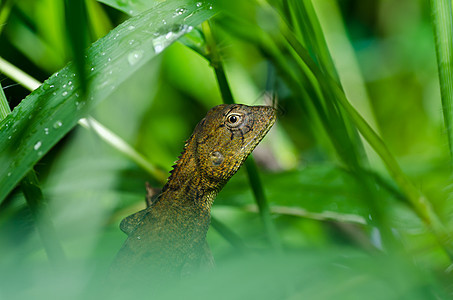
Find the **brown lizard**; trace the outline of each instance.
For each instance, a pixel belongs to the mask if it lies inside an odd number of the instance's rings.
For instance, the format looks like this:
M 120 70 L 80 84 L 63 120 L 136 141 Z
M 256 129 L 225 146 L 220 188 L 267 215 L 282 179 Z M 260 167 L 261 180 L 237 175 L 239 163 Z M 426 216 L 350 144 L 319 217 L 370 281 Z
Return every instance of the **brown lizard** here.
M 148 280 L 163 280 L 169 276 L 179 276 L 213 262 L 211 254 L 206 242 L 206 236 L 210 222 L 210 211 L 215 197 L 225 184 L 236 172 L 244 161 L 273 125 L 276 118 L 275 109 L 269 106 L 249 106 L 237 104 L 223 105 L 212 108 L 198 124 L 190 138 L 186 141 L 184 149 L 161 192 L 148 201 L 148 207 L 124 219 L 119 227 L 129 236 L 116 256 L 111 268 L 111 275 L 115 277 L 135 279 L 139 277 Z

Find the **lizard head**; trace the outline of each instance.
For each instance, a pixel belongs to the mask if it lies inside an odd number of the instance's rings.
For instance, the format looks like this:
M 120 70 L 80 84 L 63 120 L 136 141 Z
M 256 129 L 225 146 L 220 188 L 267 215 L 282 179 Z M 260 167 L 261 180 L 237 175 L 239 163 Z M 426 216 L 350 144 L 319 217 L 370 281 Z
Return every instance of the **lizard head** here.
M 203 120 L 199 122 L 194 132 L 194 137 L 196 140 L 196 154 L 197 166 L 205 178 L 215 187 L 222 186 L 232 176 L 233 176 L 248 156 L 271 128 L 276 119 L 276 114 L 275 109 L 269 106 L 250 106 L 238 104 L 223 104 L 215 107 L 211 109 Z

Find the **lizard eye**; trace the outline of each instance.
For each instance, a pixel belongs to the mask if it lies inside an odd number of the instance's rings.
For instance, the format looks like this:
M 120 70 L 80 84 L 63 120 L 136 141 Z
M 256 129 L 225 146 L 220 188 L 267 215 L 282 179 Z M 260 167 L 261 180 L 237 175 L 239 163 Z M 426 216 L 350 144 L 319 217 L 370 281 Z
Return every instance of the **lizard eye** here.
M 227 125 L 230 127 L 235 127 L 239 126 L 242 122 L 242 116 L 236 113 L 233 113 L 228 116 L 227 117 Z

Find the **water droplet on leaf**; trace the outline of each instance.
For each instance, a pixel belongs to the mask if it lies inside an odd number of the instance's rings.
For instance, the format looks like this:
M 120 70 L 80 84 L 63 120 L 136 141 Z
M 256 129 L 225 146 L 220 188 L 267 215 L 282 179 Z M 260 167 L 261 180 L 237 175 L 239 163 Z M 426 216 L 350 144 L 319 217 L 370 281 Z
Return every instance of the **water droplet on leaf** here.
M 59 128 L 64 124 L 59 120 L 57 121 L 53 124 L 54 129 L 55 128 Z
M 130 65 L 134 65 L 143 57 L 144 51 L 142 50 L 138 51 L 135 51 L 131 52 L 128 56 L 128 61 Z
M 39 141 L 34 145 L 34 150 L 37 150 L 41 147 L 42 143 L 43 142 Z

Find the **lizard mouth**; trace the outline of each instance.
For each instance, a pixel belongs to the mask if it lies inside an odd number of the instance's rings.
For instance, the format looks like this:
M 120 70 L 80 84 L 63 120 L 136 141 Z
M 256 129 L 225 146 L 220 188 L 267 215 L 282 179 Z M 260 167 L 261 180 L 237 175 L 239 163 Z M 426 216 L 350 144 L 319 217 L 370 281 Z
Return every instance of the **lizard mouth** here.
M 269 106 L 258 106 L 254 108 L 264 111 L 265 118 L 264 116 L 264 118 L 268 120 L 267 124 L 266 124 L 256 136 L 256 137 L 243 146 L 242 149 L 246 151 L 243 152 L 246 153 L 251 153 L 265 136 L 272 127 L 274 124 L 276 120 L 276 110 L 273 108 Z M 246 154 L 244 158 L 244 160 L 246 159 L 248 155 Z

